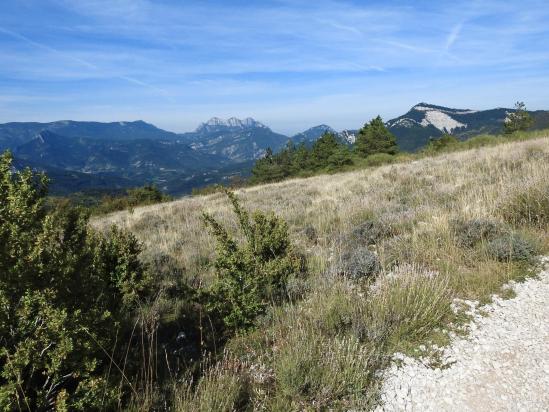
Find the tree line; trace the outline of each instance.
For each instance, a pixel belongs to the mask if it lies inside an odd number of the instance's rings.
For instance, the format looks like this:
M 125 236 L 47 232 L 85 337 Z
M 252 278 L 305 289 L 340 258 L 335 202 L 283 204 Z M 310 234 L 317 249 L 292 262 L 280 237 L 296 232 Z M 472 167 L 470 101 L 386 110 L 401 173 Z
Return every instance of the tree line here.
M 321 172 L 334 172 L 356 163 L 371 156 L 382 154 L 392 156 L 398 153 L 396 138 L 386 127 L 381 117 L 377 116 L 358 131 L 355 143 L 351 146 L 341 140 L 333 133 L 327 132 L 323 135 L 309 147 L 304 143 L 296 145 L 291 140 L 282 151 L 274 154 L 271 149 L 267 149 L 265 156 L 257 161 L 252 170 L 251 183 L 261 183 L 279 181 L 289 177 L 298 176 L 305 176 Z

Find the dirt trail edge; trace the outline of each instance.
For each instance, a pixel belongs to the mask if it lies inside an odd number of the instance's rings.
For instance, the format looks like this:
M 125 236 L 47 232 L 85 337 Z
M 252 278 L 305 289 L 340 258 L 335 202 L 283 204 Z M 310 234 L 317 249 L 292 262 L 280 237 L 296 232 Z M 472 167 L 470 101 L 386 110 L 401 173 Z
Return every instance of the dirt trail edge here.
M 544 269 L 536 278 L 532 278 L 523 283 L 513 283 L 509 286 L 515 290 L 517 297 L 507 300 L 496 298 L 492 304 L 480 307 L 480 311 L 472 308 L 473 319 L 467 336 L 455 338 L 450 346 L 444 350 L 443 359 L 445 367 L 434 369 L 427 366 L 425 361 L 409 358 L 401 354 L 395 354 L 395 362 L 385 373 L 385 380 L 382 391 L 383 404 L 376 411 L 549 411 L 549 258 L 543 258 Z

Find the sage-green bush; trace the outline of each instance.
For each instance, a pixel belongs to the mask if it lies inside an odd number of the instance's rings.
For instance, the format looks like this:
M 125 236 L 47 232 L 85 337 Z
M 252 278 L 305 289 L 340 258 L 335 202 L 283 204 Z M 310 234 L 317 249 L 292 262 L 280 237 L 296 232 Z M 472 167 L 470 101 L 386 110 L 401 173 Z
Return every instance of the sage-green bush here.
M 462 220 L 458 219 L 451 222 L 451 225 L 455 234 L 457 243 L 461 246 L 463 246 L 471 248 L 481 242 L 486 242 L 492 240 L 496 237 L 504 232 L 504 227 L 499 223 L 486 219 L 482 219 Z
M 515 233 L 512 233 L 508 235 L 499 237 L 491 241 L 487 246 L 488 251 L 496 260 L 505 262 L 506 261 L 522 261 L 526 262 L 531 261 L 535 258 L 536 252 L 536 247 L 527 239 Z

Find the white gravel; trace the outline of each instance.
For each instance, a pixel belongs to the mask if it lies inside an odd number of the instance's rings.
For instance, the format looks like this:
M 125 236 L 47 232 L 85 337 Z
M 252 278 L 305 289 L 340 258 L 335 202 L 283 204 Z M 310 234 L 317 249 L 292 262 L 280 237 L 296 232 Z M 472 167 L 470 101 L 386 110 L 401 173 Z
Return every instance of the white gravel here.
M 549 259 L 544 258 L 545 270 L 536 278 L 530 279 L 523 283 L 511 284 L 517 296 L 509 301 L 496 298 L 492 304 L 480 307 L 485 317 L 477 309 L 472 309 L 473 319 L 468 336 L 455 338 L 450 346 L 443 351 L 444 369 L 434 369 L 427 366 L 428 361 L 409 358 L 401 354 L 396 354 L 394 363 L 385 373 L 385 380 L 382 391 L 382 405 L 376 411 L 549 411 L 549 270 L 547 266 Z

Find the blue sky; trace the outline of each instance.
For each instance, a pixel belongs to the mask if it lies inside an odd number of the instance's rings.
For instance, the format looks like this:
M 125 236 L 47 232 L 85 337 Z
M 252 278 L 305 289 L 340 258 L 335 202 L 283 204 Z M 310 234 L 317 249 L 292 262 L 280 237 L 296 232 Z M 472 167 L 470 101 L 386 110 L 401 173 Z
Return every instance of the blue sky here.
M 323 122 L 337 129 L 356 128 L 378 113 L 387 119 L 400 115 L 419 102 L 475 109 L 512 106 L 516 100 L 524 100 L 530 109 L 549 109 L 549 8 L 546 0 L 500 1 L 306 1 L 78 0 L 3 0 L 0 13 L 0 121 L 48 121 L 64 119 L 110 121 L 141 119 L 175 132 L 190 131 L 209 117 L 254 117 L 282 133 L 294 133 Z

